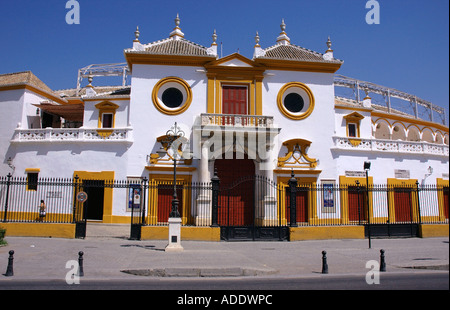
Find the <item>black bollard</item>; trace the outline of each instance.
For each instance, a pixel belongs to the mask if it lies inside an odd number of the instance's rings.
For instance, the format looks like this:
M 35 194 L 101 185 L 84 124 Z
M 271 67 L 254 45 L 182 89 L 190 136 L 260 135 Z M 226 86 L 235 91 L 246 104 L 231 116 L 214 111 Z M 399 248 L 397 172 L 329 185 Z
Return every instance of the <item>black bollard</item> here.
M 78 263 L 79 263 L 78 270 L 78 275 L 79 277 L 83 277 L 84 276 L 83 263 L 83 257 L 84 253 L 81 251 L 77 254 L 79 254 Z
M 9 277 L 14 275 L 13 268 L 13 264 L 14 256 L 13 258 L 14 252 L 12 249 L 10 252 L 9 250 L 9 256 L 8 261 L 7 272 L 6 270 L 5 276 Z
M 322 274 L 328 274 L 328 267 L 326 253 L 327 253 L 326 251 L 322 251 Z
M 380 272 L 385 272 L 386 270 L 385 255 L 384 256 L 385 250 L 381 249 L 380 252 Z

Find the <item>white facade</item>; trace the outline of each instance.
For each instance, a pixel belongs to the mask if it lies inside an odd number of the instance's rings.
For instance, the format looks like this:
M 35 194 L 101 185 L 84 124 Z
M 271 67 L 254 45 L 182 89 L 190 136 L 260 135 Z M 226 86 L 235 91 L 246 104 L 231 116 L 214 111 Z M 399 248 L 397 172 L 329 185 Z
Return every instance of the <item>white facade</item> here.
M 329 44 L 325 55 L 291 44 L 283 28 L 276 45 L 262 50 L 257 41 L 254 59 L 248 59 L 236 53 L 219 59 L 214 37 L 210 49 L 184 39 L 178 23 L 169 39 L 141 45 L 137 36 L 132 48 L 125 50 L 125 57 L 132 74 L 130 86 L 105 89 L 89 84 L 78 97 L 73 90 L 51 91 L 30 72 L 0 75 L 0 129 L 0 175 L 26 176 L 29 171 L 38 172 L 40 177 L 73 177 L 79 173 L 104 178 L 111 175 L 116 179 L 139 178 L 155 179 L 172 176 L 172 161 L 167 157 L 159 158 L 156 152 L 163 146 L 159 141 L 176 121 L 190 142 L 185 160 L 179 162 L 179 176 L 185 176 L 187 180 L 207 182 L 213 175 L 216 156 L 242 151 L 255 162 L 255 174 L 265 175 L 276 182 L 283 182 L 293 171 L 300 181 L 319 184 L 323 181 L 346 182 L 364 175 L 363 162 L 371 161 L 370 175 L 374 184 L 386 184 L 389 178 L 415 180 L 423 184 L 436 184 L 438 179 L 448 183 L 449 157 L 449 131 L 447 126 L 392 111 L 388 112 L 370 103 L 370 97 L 360 102 L 335 97 L 334 75 L 344 62 L 334 58 Z M 82 105 L 82 126 L 74 128 L 42 128 L 44 110 L 63 119 L 72 116 L 75 112 L 56 111 L 54 106 L 68 108 Z M 224 96 L 239 91 L 245 92 L 244 113 L 225 113 L 231 105 Z M 114 217 L 125 217 L 130 215 L 125 206 L 126 197 L 114 198 L 112 214 L 108 221 L 115 222 Z M 166 107 L 161 97 L 166 89 L 178 89 L 173 96 L 181 92 L 182 102 L 176 107 Z M 294 99 L 289 111 L 286 98 L 291 92 Z M 222 145 L 212 151 L 210 142 Z

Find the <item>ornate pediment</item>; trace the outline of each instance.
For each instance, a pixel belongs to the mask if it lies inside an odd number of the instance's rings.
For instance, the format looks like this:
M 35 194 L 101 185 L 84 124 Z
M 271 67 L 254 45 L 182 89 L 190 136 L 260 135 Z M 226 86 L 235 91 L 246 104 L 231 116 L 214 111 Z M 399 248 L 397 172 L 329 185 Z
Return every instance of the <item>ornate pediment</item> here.
M 316 168 L 318 164 L 318 160 L 314 158 L 308 157 L 307 150 L 311 144 L 311 142 L 307 140 L 301 139 L 293 139 L 284 142 L 283 144 L 288 150 L 284 157 L 278 157 L 278 167 L 295 168 Z

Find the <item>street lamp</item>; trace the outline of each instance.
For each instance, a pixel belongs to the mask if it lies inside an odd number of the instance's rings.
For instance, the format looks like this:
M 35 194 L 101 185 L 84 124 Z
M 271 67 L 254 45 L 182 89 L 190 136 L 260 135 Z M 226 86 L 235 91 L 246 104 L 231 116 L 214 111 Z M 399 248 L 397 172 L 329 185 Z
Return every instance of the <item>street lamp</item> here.
M 171 157 L 174 162 L 173 181 L 173 193 L 172 208 L 168 218 L 169 226 L 169 244 L 166 246 L 165 251 L 183 251 L 183 248 L 180 243 L 181 235 L 181 225 L 182 221 L 178 209 L 179 200 L 177 199 L 176 182 L 176 169 L 177 159 L 179 155 L 179 149 L 185 141 L 185 132 L 175 123 L 167 132 L 160 142 L 161 142 L 161 148 L 156 152 L 160 157 L 164 157 L 167 153 Z M 170 148 L 171 152 L 168 152 Z
M 173 181 L 173 194 L 172 207 L 171 211 L 169 215 L 170 218 L 179 218 L 180 214 L 178 210 L 179 200 L 177 199 L 176 182 L 176 168 L 178 153 L 178 149 L 182 141 L 177 140 L 184 137 L 186 133 L 177 125 L 176 121 L 175 124 L 167 131 L 166 136 L 162 139 L 161 144 L 161 148 L 156 152 L 160 157 L 164 157 L 167 153 L 172 158 L 174 162 Z M 171 155 L 168 151 L 169 147 L 172 150 Z M 166 145 L 166 147 L 163 146 Z
M 367 210 L 368 218 L 367 216 L 368 226 L 368 232 L 369 246 L 369 250 L 371 247 L 371 238 L 370 219 L 370 209 L 369 196 L 369 192 L 368 171 L 370 170 L 371 162 L 369 161 L 365 161 L 364 163 L 364 167 L 366 178 L 366 194 L 367 206 Z

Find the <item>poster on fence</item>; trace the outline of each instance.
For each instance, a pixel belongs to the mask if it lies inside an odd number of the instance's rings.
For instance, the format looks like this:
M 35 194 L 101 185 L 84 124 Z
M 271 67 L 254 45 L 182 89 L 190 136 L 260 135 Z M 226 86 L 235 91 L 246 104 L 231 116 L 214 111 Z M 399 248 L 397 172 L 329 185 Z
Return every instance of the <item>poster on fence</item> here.
M 336 181 L 333 180 L 329 181 L 322 181 L 322 191 L 323 189 L 322 195 L 323 199 L 322 210 L 323 213 L 334 213 L 336 212 L 335 203 L 335 182 Z
M 130 210 L 135 209 L 135 210 L 140 208 L 141 200 L 141 186 L 138 184 L 130 184 L 129 191 L 128 207 Z

